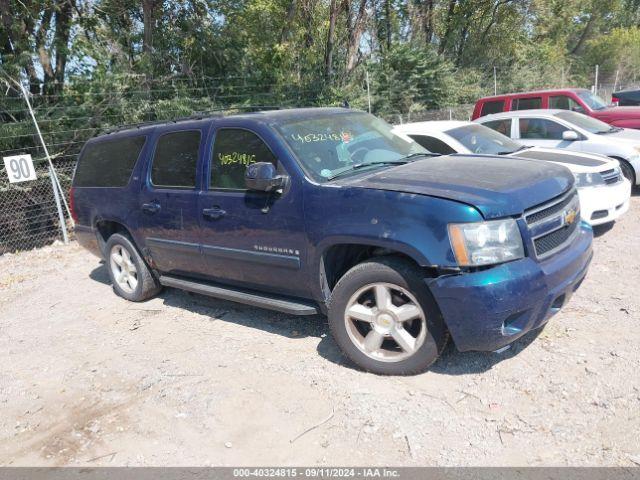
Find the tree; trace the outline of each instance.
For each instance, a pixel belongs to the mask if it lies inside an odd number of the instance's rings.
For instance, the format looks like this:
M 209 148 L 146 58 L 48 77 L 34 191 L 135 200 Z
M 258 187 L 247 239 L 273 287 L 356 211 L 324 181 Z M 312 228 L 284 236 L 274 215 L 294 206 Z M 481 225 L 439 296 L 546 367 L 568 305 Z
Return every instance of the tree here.
M 344 9 L 346 13 L 347 30 L 348 34 L 347 45 L 347 50 L 346 75 L 349 75 L 355 67 L 357 63 L 361 38 L 365 28 L 368 15 L 366 9 L 367 5 L 366 0 L 360 0 L 357 10 L 355 9 L 353 0 L 344 0 Z
M 325 50 L 324 63 L 324 75 L 326 81 L 330 81 L 333 73 L 333 60 L 335 40 L 335 33 L 337 20 L 340 10 L 340 4 L 338 4 L 337 0 L 330 0 L 329 19 L 329 23 Z

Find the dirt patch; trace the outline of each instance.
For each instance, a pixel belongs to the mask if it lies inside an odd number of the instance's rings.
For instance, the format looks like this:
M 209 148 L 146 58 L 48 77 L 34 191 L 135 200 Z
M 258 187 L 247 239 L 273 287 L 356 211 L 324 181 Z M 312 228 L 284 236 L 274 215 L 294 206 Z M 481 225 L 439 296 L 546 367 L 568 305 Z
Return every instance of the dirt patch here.
M 640 453 L 640 299 L 640 258 L 637 249 L 640 232 L 640 197 L 633 197 L 631 211 L 611 229 L 596 232 L 594 262 L 582 287 L 543 331 L 527 335 L 504 354 L 459 353 L 451 346 L 429 372 L 410 378 L 378 377 L 352 369 L 336 348 L 323 317 L 297 318 L 168 289 L 158 297 L 142 304 L 131 304 L 113 295 L 104 266 L 77 245 L 57 246 L 0 258 L 0 465 L 353 465 L 631 465 Z

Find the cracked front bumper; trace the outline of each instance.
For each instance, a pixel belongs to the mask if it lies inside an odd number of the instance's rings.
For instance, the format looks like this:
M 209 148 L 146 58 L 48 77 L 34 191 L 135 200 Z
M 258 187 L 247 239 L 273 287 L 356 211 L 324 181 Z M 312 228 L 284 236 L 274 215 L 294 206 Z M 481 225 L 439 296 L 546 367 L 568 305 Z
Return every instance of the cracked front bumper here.
M 541 326 L 567 303 L 574 291 L 579 287 L 587 272 L 592 256 L 592 232 L 589 226 L 583 223 L 574 241 L 563 250 L 543 261 L 538 262 L 529 257 L 476 272 L 425 279 L 436 300 L 458 350 L 494 351 L 514 341 L 526 333 Z

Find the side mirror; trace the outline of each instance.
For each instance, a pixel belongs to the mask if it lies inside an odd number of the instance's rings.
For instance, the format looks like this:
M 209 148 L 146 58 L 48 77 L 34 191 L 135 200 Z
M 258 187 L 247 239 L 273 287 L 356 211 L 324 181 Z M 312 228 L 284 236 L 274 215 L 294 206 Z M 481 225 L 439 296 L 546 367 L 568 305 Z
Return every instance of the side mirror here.
M 275 166 L 269 162 L 257 162 L 247 166 L 245 173 L 245 185 L 247 189 L 255 191 L 271 192 L 285 187 L 288 179 L 288 177 L 277 174 Z
M 579 139 L 578 133 L 572 130 L 566 130 L 568 131 L 563 131 L 562 135 L 562 139 L 565 141 L 575 141 Z

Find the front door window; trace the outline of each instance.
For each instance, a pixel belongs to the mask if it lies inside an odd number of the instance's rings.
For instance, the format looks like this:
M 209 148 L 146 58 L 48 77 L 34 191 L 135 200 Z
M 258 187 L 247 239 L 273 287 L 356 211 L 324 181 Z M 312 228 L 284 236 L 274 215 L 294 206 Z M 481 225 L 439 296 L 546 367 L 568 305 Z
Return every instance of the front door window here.
M 276 158 L 260 137 L 254 133 L 244 129 L 226 128 L 217 132 L 212 155 L 210 174 L 210 188 L 217 189 L 245 190 L 244 176 L 247 165 L 258 162 L 269 162 L 277 166 Z

